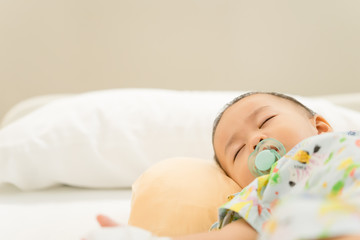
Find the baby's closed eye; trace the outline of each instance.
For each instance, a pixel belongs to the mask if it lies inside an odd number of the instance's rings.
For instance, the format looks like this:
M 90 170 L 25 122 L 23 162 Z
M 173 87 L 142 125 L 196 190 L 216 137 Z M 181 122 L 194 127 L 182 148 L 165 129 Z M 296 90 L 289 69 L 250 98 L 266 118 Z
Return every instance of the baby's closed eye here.
M 275 117 L 276 117 L 276 115 L 272 115 L 274 116 L 267 117 L 262 123 L 259 127 L 260 128 L 264 127 L 266 123 L 267 123 L 272 119 Z
M 237 157 L 237 156 L 240 152 L 243 148 L 244 150 L 245 144 L 243 144 L 235 154 L 233 161 L 235 161 Z

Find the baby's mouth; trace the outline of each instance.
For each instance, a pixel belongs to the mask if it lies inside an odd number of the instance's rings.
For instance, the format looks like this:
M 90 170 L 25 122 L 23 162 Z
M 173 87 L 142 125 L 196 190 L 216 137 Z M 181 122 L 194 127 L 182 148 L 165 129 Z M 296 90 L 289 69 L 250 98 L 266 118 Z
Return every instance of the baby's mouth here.
M 279 153 L 280 150 L 275 146 L 270 146 L 266 149 L 273 150 L 274 150 Z

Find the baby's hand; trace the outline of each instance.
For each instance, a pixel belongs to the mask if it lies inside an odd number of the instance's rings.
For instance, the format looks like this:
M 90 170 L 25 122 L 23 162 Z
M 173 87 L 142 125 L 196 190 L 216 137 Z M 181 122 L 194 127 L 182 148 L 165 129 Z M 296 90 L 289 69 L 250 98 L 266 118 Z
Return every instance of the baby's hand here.
M 120 240 L 170 240 L 170 238 L 164 237 L 158 237 L 154 236 L 148 231 L 135 227 L 124 225 L 119 224 L 115 221 L 108 217 L 104 215 L 98 215 L 96 218 L 99 224 L 103 228 L 90 232 L 87 237 L 81 240 L 115 240 L 113 239 Z
M 122 225 L 118 223 L 109 217 L 101 214 L 100 214 L 96 216 L 96 219 L 100 226 L 105 228 L 112 227 L 121 227 Z M 95 233 L 91 233 L 93 234 L 89 234 L 89 236 L 85 238 L 80 239 L 82 240 L 89 240 L 94 238 Z
M 119 224 L 110 218 L 104 215 L 100 215 L 102 214 L 98 215 L 97 216 L 96 218 L 98 222 L 101 227 L 114 227 L 121 226 L 121 224 Z

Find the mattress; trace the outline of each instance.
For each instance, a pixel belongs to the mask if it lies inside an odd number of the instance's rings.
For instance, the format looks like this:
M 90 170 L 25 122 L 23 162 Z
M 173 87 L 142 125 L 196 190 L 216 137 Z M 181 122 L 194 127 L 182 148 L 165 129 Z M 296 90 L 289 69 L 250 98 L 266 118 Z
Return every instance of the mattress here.
M 7 240 L 20 240 L 29 239 L 46 240 L 81 239 L 86 233 L 95 229 L 99 228 L 95 218 L 97 214 L 106 214 L 121 223 L 127 223 L 130 210 L 131 189 L 87 189 L 62 186 L 39 191 L 34 191 L 24 192 L 11 185 L 3 184 L 0 188 L 0 239 Z

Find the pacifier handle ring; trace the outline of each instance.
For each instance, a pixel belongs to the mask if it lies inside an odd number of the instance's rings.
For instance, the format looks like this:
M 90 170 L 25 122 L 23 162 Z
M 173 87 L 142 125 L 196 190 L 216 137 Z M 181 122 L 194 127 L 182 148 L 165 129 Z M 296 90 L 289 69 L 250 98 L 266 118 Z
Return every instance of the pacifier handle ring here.
M 272 150 L 267 150 L 269 149 L 259 152 L 255 159 L 255 166 L 258 170 L 262 171 L 266 171 L 270 169 L 273 164 L 274 163 L 275 163 L 278 158 L 277 157 L 274 153 L 276 151 Z

